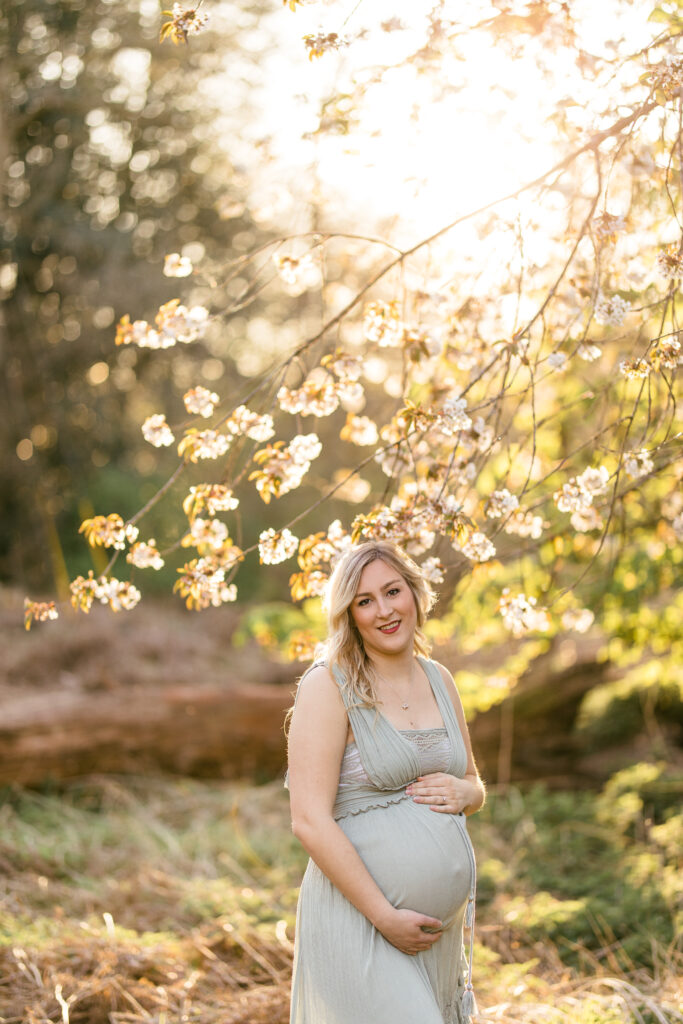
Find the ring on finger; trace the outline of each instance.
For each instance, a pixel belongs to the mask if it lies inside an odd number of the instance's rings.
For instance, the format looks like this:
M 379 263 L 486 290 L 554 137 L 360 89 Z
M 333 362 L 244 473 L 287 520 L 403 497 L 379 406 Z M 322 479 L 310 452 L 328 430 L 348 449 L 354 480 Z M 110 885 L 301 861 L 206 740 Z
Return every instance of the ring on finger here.
M 442 796 L 441 801 L 442 804 L 445 805 L 447 801 L 447 800 L 446 796 Z

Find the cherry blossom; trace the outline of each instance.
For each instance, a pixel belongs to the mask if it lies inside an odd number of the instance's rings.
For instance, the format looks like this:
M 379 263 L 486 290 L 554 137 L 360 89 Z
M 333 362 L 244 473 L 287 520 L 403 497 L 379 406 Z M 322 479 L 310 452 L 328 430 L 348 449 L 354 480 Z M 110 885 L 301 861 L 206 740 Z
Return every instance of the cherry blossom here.
M 193 271 L 193 266 L 191 260 L 176 253 L 165 255 L 163 274 L 168 277 L 183 278 L 189 276 Z
M 579 609 L 569 609 L 562 614 L 561 622 L 564 628 L 570 630 L 582 633 L 586 632 L 594 622 L 595 615 L 590 609 L 584 608 Z
M 344 426 L 340 432 L 340 439 L 348 441 L 359 446 L 365 446 L 377 444 L 379 437 L 376 423 L 367 416 L 359 416 L 349 413 Z
M 496 552 L 496 548 L 487 536 L 480 531 L 476 531 L 461 545 L 457 544 L 455 548 L 461 550 L 464 555 L 469 559 L 476 562 L 485 562 L 495 556 Z
M 258 442 L 268 441 L 275 433 L 273 418 L 268 414 L 261 414 L 251 411 L 245 405 L 240 405 L 233 412 L 226 422 L 226 428 L 232 435 L 243 435 Z
M 206 558 L 199 558 L 191 561 L 178 570 L 180 576 L 174 585 L 174 591 L 184 597 L 186 605 L 189 609 L 201 610 L 210 606 L 217 607 L 224 603 L 234 602 L 237 597 L 237 589 L 235 584 L 228 584 L 225 579 L 225 568 Z
M 230 447 L 232 438 L 215 430 L 209 429 L 200 431 L 193 428 L 186 431 L 183 439 L 178 446 L 178 454 L 185 457 L 195 463 L 201 459 L 215 459 L 226 453 Z
M 24 623 L 26 631 L 30 630 L 33 621 L 40 622 L 57 619 L 59 616 L 54 601 L 46 602 L 37 602 L 25 597 L 24 602 Z
M 565 352 L 552 352 L 547 359 L 548 364 L 553 370 L 561 372 L 567 368 L 567 364 L 568 358 Z
M 519 637 L 530 631 L 547 631 L 550 625 L 550 621 L 546 609 L 541 607 L 536 607 L 537 601 L 534 596 L 527 596 L 521 593 L 513 595 L 507 586 L 502 592 L 499 604 L 499 609 L 506 627 L 511 631 L 514 636 Z
M 100 515 L 84 520 L 79 528 L 79 532 L 84 534 L 91 546 L 111 547 L 117 550 L 124 550 L 126 545 L 136 539 L 139 531 L 134 525 L 125 523 L 120 515 L 115 513 L 106 516 Z
M 203 485 L 192 486 L 189 493 L 183 503 L 183 509 L 188 518 L 192 519 L 199 515 L 206 510 L 211 518 L 219 511 L 231 511 L 239 507 L 239 500 L 234 496 L 231 488 L 220 484 L 201 484 Z
M 278 497 L 294 489 L 300 485 L 310 466 L 311 461 L 319 455 L 322 447 L 317 435 L 313 433 L 306 435 L 297 435 L 286 448 L 282 441 L 255 452 L 254 460 L 260 468 L 251 473 L 249 479 L 256 481 L 256 487 L 264 502 L 269 503 L 272 496 Z
M 261 564 L 277 564 L 290 558 L 298 549 L 299 541 L 287 528 L 279 531 L 270 528 L 260 533 L 258 543 L 260 560 Z
M 210 391 L 204 387 L 199 385 L 185 392 L 183 399 L 187 411 L 191 414 L 198 414 L 205 418 L 210 417 L 219 401 L 218 395 Z
M 511 494 L 507 489 L 504 488 L 493 492 L 486 506 L 486 515 L 490 518 L 500 518 L 508 515 L 517 509 L 519 505 L 517 497 Z
M 620 326 L 631 308 L 631 303 L 620 296 L 616 294 L 609 297 L 600 293 L 595 304 L 594 315 L 596 321 L 600 324 L 608 326 L 611 325 Z
M 155 447 L 164 447 L 172 445 L 175 441 L 175 437 L 170 427 L 167 422 L 164 414 L 153 414 L 146 419 L 142 426 L 143 438 Z
M 638 479 L 647 475 L 654 471 L 654 464 L 647 449 L 642 449 L 638 452 L 633 452 L 625 453 L 624 458 L 624 469 L 628 476 L 633 479 Z
M 87 577 L 79 576 L 71 582 L 70 586 L 72 607 L 88 614 L 95 600 L 108 605 L 113 611 L 130 610 L 138 604 L 141 598 L 140 592 L 134 585 L 127 581 L 121 581 L 115 578 L 102 576 L 96 579 L 91 569 Z
M 162 568 L 165 563 L 156 546 L 156 542 L 154 538 L 150 538 L 147 542 L 137 542 L 131 548 L 126 557 L 127 561 L 139 568 L 151 568 L 158 570 Z

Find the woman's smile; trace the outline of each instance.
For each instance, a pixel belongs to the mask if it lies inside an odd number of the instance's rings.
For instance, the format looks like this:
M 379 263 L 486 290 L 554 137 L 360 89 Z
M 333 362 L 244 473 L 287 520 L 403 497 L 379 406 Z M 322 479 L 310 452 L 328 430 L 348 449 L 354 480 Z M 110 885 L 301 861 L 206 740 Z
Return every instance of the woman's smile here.
M 396 632 L 400 626 L 400 621 L 394 621 L 390 623 L 379 627 L 380 631 L 386 634 L 391 634 Z

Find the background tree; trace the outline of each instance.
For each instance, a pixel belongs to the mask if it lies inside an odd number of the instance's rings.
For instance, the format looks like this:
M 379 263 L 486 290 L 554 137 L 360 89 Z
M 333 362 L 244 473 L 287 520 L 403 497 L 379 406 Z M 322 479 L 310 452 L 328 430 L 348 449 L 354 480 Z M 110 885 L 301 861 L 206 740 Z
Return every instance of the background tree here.
M 305 31 L 310 11 L 281 12 L 303 38 L 299 64 L 310 66 L 311 96 L 290 98 L 306 110 L 303 154 L 276 161 L 281 125 L 248 151 L 242 198 L 264 237 L 238 240 L 222 259 L 167 255 L 166 273 L 188 277 L 188 286 L 148 320 L 122 317 L 117 330 L 120 357 L 178 345 L 171 364 L 177 390 L 165 408 L 140 400 L 138 425 L 154 448 L 178 445 L 179 458 L 166 484 L 138 511 L 99 509 L 81 525 L 95 551 L 112 550 L 109 567 L 71 581 L 73 604 L 87 611 L 96 599 L 118 608 L 136 605 L 141 570 L 178 567 L 177 589 L 192 609 L 237 600 L 240 578 L 251 588 L 255 575 L 238 567 L 299 559 L 289 583 L 295 601 L 318 597 L 338 550 L 359 537 L 392 536 L 423 562 L 442 592 L 441 637 L 455 628 L 480 648 L 531 636 L 498 671 L 493 687 L 473 678 L 471 698 L 482 708 L 500 702 L 531 660 L 557 640 L 586 631 L 595 620 L 617 634 L 600 656 L 637 664 L 654 649 L 667 651 L 648 686 L 680 700 L 678 603 L 673 587 L 681 557 L 680 437 L 676 431 L 675 373 L 681 359 L 678 317 L 681 258 L 680 113 L 683 66 L 675 51 L 681 25 L 677 4 L 632 12 L 615 2 L 622 37 L 614 39 L 613 25 L 552 2 L 434 7 L 397 18 L 352 11 L 342 26 L 337 4 L 323 12 L 335 30 Z M 444 191 L 440 163 L 473 161 L 498 130 L 491 157 L 505 162 L 510 188 L 473 206 L 475 179 L 454 200 Z M 342 190 L 324 171 L 335 162 L 351 175 L 365 146 L 378 189 L 372 197 L 341 206 Z M 164 33 L 181 42 L 202 35 L 204 13 L 175 7 Z M 401 152 L 415 192 L 415 205 L 395 217 L 406 183 L 379 158 L 382 150 Z M 445 143 L 435 127 L 458 110 L 471 113 L 479 100 L 479 125 Z M 317 611 L 307 603 L 291 649 L 308 658 L 315 640 Z M 210 74 L 214 54 L 181 51 L 187 75 Z M 134 574 L 128 581 L 109 575 L 125 549 Z M 144 353 L 152 380 L 169 357 L 160 351 Z M 224 381 L 215 393 L 207 352 L 225 366 Z M 540 149 L 535 105 L 553 116 Z M 27 621 L 56 613 L 52 607 L 27 603 Z M 481 72 L 482 54 L 496 55 L 498 79 Z M 288 206 L 272 180 L 275 167 L 291 189 Z M 634 645 L 635 616 L 650 616 L 651 625 Z M 530 138 L 515 152 L 507 121 Z M 529 151 L 547 163 L 529 174 Z M 330 502 L 328 526 L 321 530 L 324 505 Z

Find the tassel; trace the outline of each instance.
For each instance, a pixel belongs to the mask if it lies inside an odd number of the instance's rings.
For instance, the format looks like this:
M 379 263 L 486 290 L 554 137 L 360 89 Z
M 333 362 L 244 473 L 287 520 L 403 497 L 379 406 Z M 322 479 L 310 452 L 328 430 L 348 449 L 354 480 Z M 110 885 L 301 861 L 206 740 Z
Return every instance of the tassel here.
M 473 924 L 474 918 L 474 912 L 475 906 L 473 897 L 470 897 L 467 906 L 465 914 L 465 919 L 464 923 L 466 928 L 471 928 Z
M 468 986 L 464 991 L 461 1004 L 461 1011 L 463 1020 L 463 1024 L 469 1024 L 471 1016 L 477 1013 L 476 1001 L 472 987 Z

